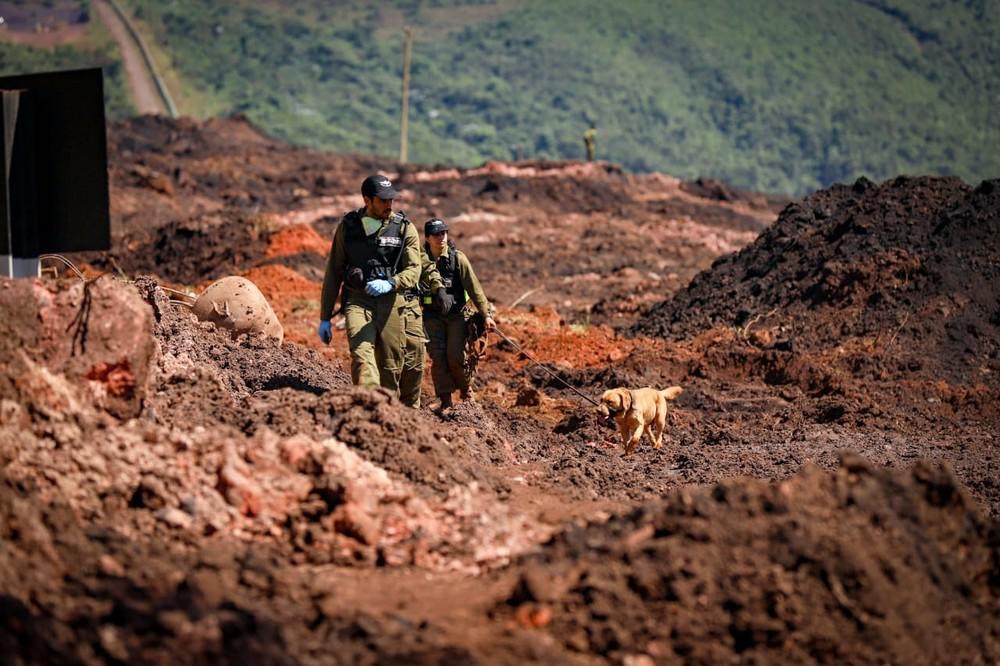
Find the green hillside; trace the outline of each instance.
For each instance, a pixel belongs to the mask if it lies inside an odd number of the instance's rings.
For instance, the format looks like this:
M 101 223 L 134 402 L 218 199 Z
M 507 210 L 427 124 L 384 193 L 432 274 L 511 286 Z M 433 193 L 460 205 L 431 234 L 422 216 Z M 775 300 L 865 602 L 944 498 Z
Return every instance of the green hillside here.
M 598 156 L 637 170 L 657 169 L 683 177 L 706 175 L 758 190 L 800 193 L 863 174 L 877 180 L 901 173 L 956 174 L 970 181 L 1000 175 L 1000 115 L 993 110 L 1000 97 L 1000 1 L 863 0 L 848 2 L 785 0 L 657 0 L 543 0 L 480 2 L 473 0 L 397 0 L 385 2 L 299 0 L 295 3 L 197 0 L 127 0 L 142 29 L 151 35 L 172 81 L 181 81 L 181 111 L 195 116 L 243 112 L 273 135 L 295 142 L 337 150 L 394 155 L 398 152 L 398 116 L 403 25 L 415 25 L 410 144 L 410 161 L 475 165 L 493 157 L 582 158 L 582 133 L 593 121 L 598 128 Z

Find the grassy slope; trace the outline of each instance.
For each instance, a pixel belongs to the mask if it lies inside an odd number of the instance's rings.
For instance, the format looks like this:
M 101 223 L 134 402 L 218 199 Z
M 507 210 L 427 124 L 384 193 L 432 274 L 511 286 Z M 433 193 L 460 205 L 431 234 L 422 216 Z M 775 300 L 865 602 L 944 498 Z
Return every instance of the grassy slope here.
M 411 160 L 472 165 L 492 157 L 582 157 L 581 134 L 591 120 L 599 126 L 598 155 L 636 169 L 657 169 L 683 176 L 712 175 L 755 189 L 798 193 L 863 174 L 879 179 L 900 173 L 955 173 L 971 181 L 1000 174 L 1000 121 L 994 111 L 1000 78 L 1000 6 L 995 0 L 961 3 L 906 0 L 857 0 L 853 2 L 634 0 L 534 0 L 496 3 L 455 0 L 398 0 L 377 5 L 356 0 L 332 3 L 308 0 L 295 3 L 195 0 L 129 0 L 195 101 L 187 113 L 245 112 L 270 133 L 292 141 L 329 148 L 392 155 L 398 150 L 398 106 L 402 24 L 418 26 L 412 74 Z

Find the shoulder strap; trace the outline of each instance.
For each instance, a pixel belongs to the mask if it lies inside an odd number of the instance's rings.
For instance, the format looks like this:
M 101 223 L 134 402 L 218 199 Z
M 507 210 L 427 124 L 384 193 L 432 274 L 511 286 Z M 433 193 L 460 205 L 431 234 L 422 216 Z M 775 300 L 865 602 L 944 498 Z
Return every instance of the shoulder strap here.
M 394 213 L 390 219 L 396 221 L 400 226 L 400 239 L 405 239 L 406 231 L 409 221 L 405 214 L 402 210 L 397 213 Z M 399 266 L 402 257 L 405 252 L 405 240 L 400 246 L 393 267 L 393 275 L 399 272 Z
M 396 211 L 390 216 L 390 221 L 394 221 L 399 223 L 404 230 L 406 225 L 410 223 L 409 219 L 406 215 L 405 211 Z
M 341 224 L 345 226 L 345 238 L 350 237 L 356 237 L 360 229 L 362 215 L 361 214 L 363 209 L 359 209 L 346 212 L 341 219 Z

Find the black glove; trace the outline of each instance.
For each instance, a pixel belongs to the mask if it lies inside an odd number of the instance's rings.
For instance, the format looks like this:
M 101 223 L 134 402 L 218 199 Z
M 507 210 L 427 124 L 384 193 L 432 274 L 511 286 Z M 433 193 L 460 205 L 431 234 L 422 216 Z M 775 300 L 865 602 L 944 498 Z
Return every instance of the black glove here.
M 352 267 L 347 273 L 345 282 L 349 286 L 358 290 L 363 290 L 365 287 L 364 271 L 359 267 Z
M 438 288 L 435 299 L 437 303 L 439 310 L 442 315 L 448 315 L 454 306 L 455 304 L 455 298 L 443 288 Z

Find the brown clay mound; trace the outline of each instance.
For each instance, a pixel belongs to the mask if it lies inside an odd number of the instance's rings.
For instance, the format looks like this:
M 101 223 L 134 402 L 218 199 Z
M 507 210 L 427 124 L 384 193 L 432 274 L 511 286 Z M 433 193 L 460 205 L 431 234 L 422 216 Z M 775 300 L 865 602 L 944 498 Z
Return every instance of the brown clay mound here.
M 248 423 L 247 402 L 256 392 L 288 388 L 319 395 L 333 388 L 348 386 L 351 382 L 347 375 L 318 352 L 292 343 L 281 344 L 263 336 L 243 336 L 234 341 L 228 333 L 207 322 L 201 322 L 184 306 L 173 304 L 152 278 L 144 277 L 136 281 L 136 286 L 155 314 L 155 334 L 161 348 L 156 384 L 147 402 L 146 417 L 162 423 L 175 423 L 179 415 L 189 425 L 227 424 L 242 428 Z
M 68 507 L 39 502 L 29 486 L 0 477 L 0 630 L 0 653 L 12 663 L 226 663 L 295 664 L 312 653 L 312 659 L 338 654 L 335 663 L 357 663 L 369 649 L 362 641 L 341 640 L 341 634 L 357 633 L 356 622 L 373 625 L 363 617 L 326 617 L 319 606 L 330 592 L 304 572 L 288 566 L 287 557 L 269 546 L 216 538 L 182 549 L 159 540 L 128 541 L 110 528 L 81 525 Z
M 164 425 L 175 424 L 180 416 L 186 425 L 230 425 L 252 435 L 264 427 L 287 437 L 301 433 L 320 439 L 333 436 L 373 462 L 423 487 L 445 492 L 455 485 L 476 481 L 488 487 L 502 487 L 502 483 L 482 466 L 493 458 L 490 441 L 481 439 L 473 432 L 459 433 L 418 411 L 405 409 L 385 392 L 350 388 L 350 377 L 319 352 L 291 343 L 280 345 L 264 336 L 244 336 L 234 341 L 227 332 L 196 319 L 186 308 L 171 303 L 151 278 L 140 278 L 136 283 L 141 293 L 153 306 L 157 319 L 155 330 L 162 349 L 156 385 L 148 401 L 146 416 Z
M 167 537 L 126 539 L 115 528 L 95 524 L 83 525 L 67 506 L 42 502 L 29 484 L 11 481 L 0 472 L 0 651 L 6 663 L 210 663 L 242 664 L 496 663 L 495 659 L 473 658 L 469 637 L 448 638 L 450 628 L 413 622 L 399 613 L 380 614 L 342 602 L 344 591 L 323 569 L 293 564 L 287 553 L 265 542 L 248 543 L 222 535 L 181 544 Z M 475 532 L 488 522 L 482 513 L 469 517 L 467 528 Z M 299 515 L 293 522 L 301 528 L 310 524 L 310 515 Z M 324 497 L 315 498 L 313 511 L 323 512 Z M 405 528 L 396 520 L 393 528 L 397 534 Z M 468 503 L 460 497 L 454 504 Z
M 692 337 L 714 326 L 737 327 L 751 335 L 754 346 L 798 351 L 831 349 L 853 343 L 857 353 L 845 355 L 851 371 L 881 379 L 911 375 L 969 385 L 980 383 L 1000 370 L 1000 189 L 1000 181 L 985 181 L 975 190 L 956 178 L 900 177 L 877 186 L 863 178 L 852 186 L 838 185 L 785 207 L 778 220 L 747 248 L 719 259 L 670 300 L 653 307 L 631 330 L 636 333 L 678 340 Z
M 499 168 L 486 173 L 441 172 L 442 177 L 423 181 L 420 176 L 431 177 L 438 175 L 433 172 L 410 174 L 403 172 L 398 181 L 400 186 L 413 193 L 414 200 L 424 206 L 429 201 L 435 202 L 430 206 L 436 215 L 448 218 L 467 213 L 471 207 L 484 208 L 519 206 L 536 214 L 560 215 L 572 211 L 584 212 L 613 209 L 615 205 L 628 198 L 628 179 L 619 166 L 607 164 L 590 165 L 568 162 L 521 162 L 507 171 Z
M 520 582 L 498 614 L 511 613 L 520 621 L 542 625 L 570 650 L 623 659 L 631 655 L 648 655 L 658 662 L 731 663 L 735 661 L 857 663 L 991 663 L 1000 658 L 1000 525 L 982 517 L 947 470 L 920 463 L 907 472 L 878 471 L 857 456 L 847 455 L 836 474 L 808 468 L 795 477 L 777 484 L 746 480 L 727 481 L 711 489 L 679 491 L 661 503 L 647 505 L 604 524 L 568 530 L 524 562 Z

